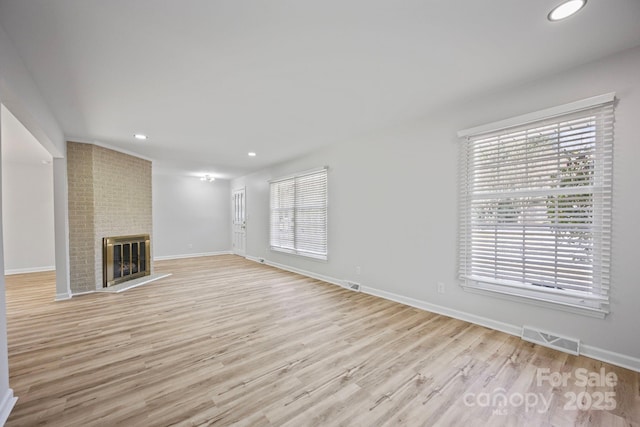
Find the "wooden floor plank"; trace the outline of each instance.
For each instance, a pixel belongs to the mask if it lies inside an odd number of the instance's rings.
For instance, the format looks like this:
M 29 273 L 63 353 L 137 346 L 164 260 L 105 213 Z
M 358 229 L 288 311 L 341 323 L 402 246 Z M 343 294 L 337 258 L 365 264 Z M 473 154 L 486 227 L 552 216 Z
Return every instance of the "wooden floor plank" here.
M 94 425 L 175 426 L 295 426 L 550 425 L 640 425 L 640 374 L 583 357 L 576 357 L 525 342 L 513 336 L 360 293 L 229 255 L 156 262 L 156 272 L 172 276 L 118 294 L 104 293 L 80 296 L 68 301 L 54 302 L 55 280 L 53 272 L 6 276 L 7 325 L 11 387 L 19 399 L 6 425 L 90 426 Z M 536 384 L 536 373 L 542 368 L 571 373 L 580 367 L 594 372 L 602 368 L 619 376 L 618 386 L 606 388 L 555 387 Z M 509 395 L 538 393 L 551 400 L 550 410 L 541 413 L 512 405 L 498 413 L 493 406 L 468 405 L 483 393 L 493 397 L 497 389 Z M 566 410 L 567 392 L 614 391 L 617 407 L 611 410 Z

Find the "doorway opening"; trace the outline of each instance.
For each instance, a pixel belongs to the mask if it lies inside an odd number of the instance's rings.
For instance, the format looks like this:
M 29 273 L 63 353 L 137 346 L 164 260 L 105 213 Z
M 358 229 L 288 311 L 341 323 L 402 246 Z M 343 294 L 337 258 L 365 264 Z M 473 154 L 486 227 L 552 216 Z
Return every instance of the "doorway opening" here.
M 55 271 L 54 197 L 52 156 L 29 131 L 5 106 L 1 104 L 0 111 L 2 171 L 2 215 L 4 258 L 4 274 L 9 275 Z
M 242 256 L 246 255 L 246 188 L 241 188 L 233 191 L 232 200 L 233 210 L 232 233 L 232 240 L 233 252 L 238 255 Z

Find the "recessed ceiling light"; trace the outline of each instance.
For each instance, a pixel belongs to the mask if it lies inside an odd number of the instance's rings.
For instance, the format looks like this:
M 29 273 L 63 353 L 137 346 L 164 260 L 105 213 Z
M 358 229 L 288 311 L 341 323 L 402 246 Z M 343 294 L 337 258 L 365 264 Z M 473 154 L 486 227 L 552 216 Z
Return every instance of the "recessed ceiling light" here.
M 548 18 L 551 22 L 562 20 L 569 17 L 576 13 L 586 5 L 587 0 L 568 0 L 557 6 L 548 14 Z
M 254 152 L 250 152 L 249 151 L 248 156 L 253 157 L 257 156 L 256 155 L 256 153 Z
M 134 134 L 134 138 L 140 140 L 145 140 L 149 138 L 146 135 L 142 134 Z

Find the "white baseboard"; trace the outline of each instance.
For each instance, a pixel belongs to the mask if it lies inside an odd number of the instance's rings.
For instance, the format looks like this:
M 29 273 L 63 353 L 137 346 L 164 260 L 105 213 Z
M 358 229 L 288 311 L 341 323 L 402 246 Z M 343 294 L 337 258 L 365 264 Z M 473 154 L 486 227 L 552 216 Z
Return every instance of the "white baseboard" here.
M 229 255 L 234 253 L 231 251 L 219 251 L 217 252 L 198 253 L 190 254 L 167 255 L 165 256 L 155 256 L 154 261 L 170 260 L 177 259 L 191 258 L 211 256 L 225 255 Z
M 588 345 L 581 344 L 580 349 L 580 354 L 584 356 L 605 362 L 635 371 L 640 373 L 640 358 L 630 356 L 595 347 Z
M 171 273 L 166 273 L 162 274 L 154 274 L 141 277 L 137 279 L 129 280 L 119 284 L 111 286 L 98 289 L 94 292 L 103 293 L 120 293 L 140 286 L 145 285 L 170 276 L 173 274 Z
M 303 275 L 304 276 L 312 278 L 326 282 L 343 287 L 344 287 L 343 282 L 339 280 L 332 277 L 319 274 L 299 269 L 282 264 L 272 262 L 262 258 L 258 258 L 250 256 L 246 256 L 245 258 L 253 261 L 275 267 L 279 269 Z
M 413 298 L 374 288 L 362 286 L 360 291 L 364 293 L 434 313 L 443 315 L 472 323 L 519 337 L 521 336 L 522 326 L 510 324 L 452 309 Z M 597 347 L 581 344 L 581 355 L 635 371 L 640 373 L 640 358 L 613 352 Z M 296 273 L 343 287 L 345 282 L 335 278 L 272 262 L 262 258 L 247 256 L 249 260 L 265 264 L 287 271 Z
M 403 304 L 426 311 L 454 318 L 503 332 L 512 335 L 521 336 L 522 327 L 502 322 L 452 309 L 445 307 L 433 304 L 420 300 L 381 290 L 369 287 L 363 286 L 361 292 Z
M 5 269 L 5 275 L 12 275 L 21 274 L 34 273 L 41 272 L 54 271 L 56 270 L 55 265 L 53 266 L 47 266 L 27 268 L 15 269 Z
M 0 425 L 4 425 L 8 418 L 18 398 L 14 396 L 13 391 L 10 387 L 6 391 L 0 403 Z
M 76 292 L 72 292 L 69 297 L 70 298 L 83 295 L 91 294 L 97 292 L 96 290 L 89 290 L 91 291 Z
M 71 295 L 69 292 L 66 292 L 62 293 L 57 293 L 55 297 L 54 301 L 61 301 L 71 299 Z

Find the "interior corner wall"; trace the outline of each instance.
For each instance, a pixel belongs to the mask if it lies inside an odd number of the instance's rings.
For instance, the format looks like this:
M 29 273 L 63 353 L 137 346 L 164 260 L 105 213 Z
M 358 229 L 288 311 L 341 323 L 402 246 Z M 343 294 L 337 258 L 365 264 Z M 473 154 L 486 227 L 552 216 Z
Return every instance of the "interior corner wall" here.
M 9 367 L 8 354 L 7 333 L 5 277 L 0 273 L 0 424 L 3 424 L 7 419 L 16 401 L 9 383 Z M 0 271 L 4 271 L 4 254 L 2 228 L 3 219 L 2 204 L 2 173 L 1 148 L 0 151 Z M 0 131 L 0 149 L 2 144 L 2 134 Z M 2 120 L 0 114 L 0 129 L 2 125 Z M 0 102 L 2 98 L 0 94 Z
M 62 131 L 55 118 L 52 114 L 16 50 L 3 28 L 0 25 L 0 100 L 54 157 L 63 157 L 65 150 L 65 140 Z M 9 386 L 8 375 L 8 362 L 4 294 L 4 277 L 0 277 L 0 423 L 4 422 L 8 416 L 15 401 L 12 390 Z M 56 210 L 55 229 L 56 267 L 57 281 L 66 280 L 66 266 L 57 260 L 66 262 L 68 258 L 66 206 L 60 207 L 60 200 L 56 198 L 55 202 L 60 208 Z M 0 267 L 4 271 L 2 245 L 0 245 Z M 68 283 L 57 283 L 57 287 L 62 288 L 66 287 Z M 0 231 L 2 221 L 0 216 Z
M 155 238 L 153 242 L 155 259 L 163 259 L 214 254 L 231 251 L 231 218 L 230 214 L 231 200 L 229 180 L 217 180 L 213 182 L 202 182 L 197 177 L 173 175 L 153 175 L 153 217 Z
M 153 243 L 152 228 L 152 166 L 150 161 L 89 144 L 69 142 L 67 146 L 67 165 L 69 224 L 70 270 L 70 284 L 72 293 L 90 292 L 102 287 L 102 246 L 104 237 L 142 234 L 149 234 Z
M 640 199 L 637 195 L 640 178 L 637 120 L 640 114 L 640 48 L 635 48 L 589 64 L 518 87 L 467 100 L 431 113 L 425 117 L 370 136 L 340 144 L 233 181 L 232 188 L 245 186 L 247 193 L 247 256 L 265 259 L 272 263 L 338 280 L 352 280 L 377 292 L 400 300 L 420 302 L 490 324 L 507 325 L 512 332 L 526 325 L 581 340 L 584 351 L 615 363 L 640 370 L 640 341 L 637 336 L 640 313 L 637 309 L 640 293 L 635 266 L 640 258 L 640 228 L 636 225 L 640 214 Z M 612 247 L 611 312 L 604 320 L 519 302 L 465 292 L 457 280 L 457 180 L 458 146 L 457 131 L 609 92 L 617 92 L 614 159 L 614 226 Z M 269 250 L 269 179 L 324 165 L 329 165 L 329 260 L 321 262 Z M 437 293 L 437 282 L 445 283 L 445 294 Z
M 69 251 L 68 238 L 69 234 L 66 189 L 67 185 L 65 161 L 66 149 L 66 141 L 61 128 L 38 89 L 30 74 L 4 29 L 0 25 L 0 97 L 3 103 L 12 113 L 49 152 L 54 158 L 54 219 L 55 241 L 56 279 L 56 299 L 65 299 L 69 297 Z
M 12 163 L 4 162 L 2 173 L 3 190 L 2 194 L 3 210 L 3 229 L 5 253 L 5 274 L 12 274 L 51 270 L 55 270 L 54 225 L 53 179 L 52 165 Z

